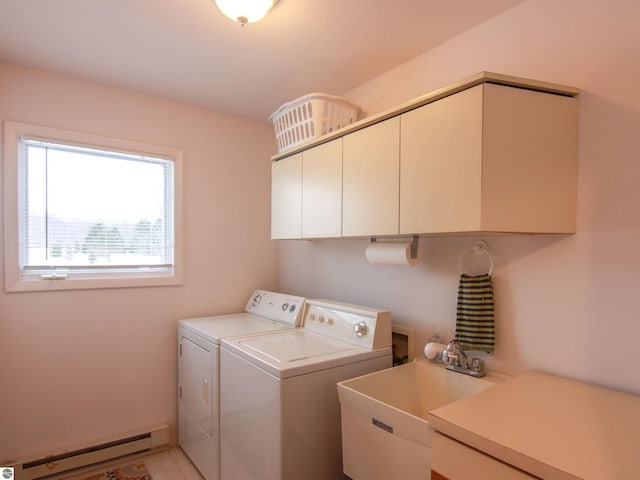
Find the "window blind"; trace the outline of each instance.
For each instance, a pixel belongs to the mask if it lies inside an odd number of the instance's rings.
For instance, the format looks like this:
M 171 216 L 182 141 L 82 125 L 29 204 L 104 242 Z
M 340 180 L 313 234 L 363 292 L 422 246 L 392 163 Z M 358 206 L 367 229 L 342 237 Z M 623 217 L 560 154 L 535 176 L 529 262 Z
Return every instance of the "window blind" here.
M 26 273 L 49 275 L 53 271 L 104 273 L 113 272 L 138 272 L 144 270 L 171 270 L 174 265 L 174 240 L 173 236 L 174 208 L 174 165 L 171 159 L 63 143 L 35 138 L 21 138 L 22 207 L 20 211 L 21 272 Z

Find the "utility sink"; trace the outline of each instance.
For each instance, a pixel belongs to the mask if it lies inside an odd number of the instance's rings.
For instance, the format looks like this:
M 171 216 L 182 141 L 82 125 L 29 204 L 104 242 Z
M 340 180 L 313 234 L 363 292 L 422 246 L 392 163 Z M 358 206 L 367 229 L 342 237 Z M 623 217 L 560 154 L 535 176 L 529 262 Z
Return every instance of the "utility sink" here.
M 441 364 L 434 364 L 424 358 L 408 364 L 380 371 L 338 383 L 338 391 L 341 408 L 342 428 L 343 472 L 354 480 L 365 479 L 369 480 L 395 478 L 429 478 L 431 465 L 431 435 L 427 418 L 427 412 L 485 390 L 506 379 L 505 375 L 490 373 L 481 378 L 477 378 L 448 370 Z

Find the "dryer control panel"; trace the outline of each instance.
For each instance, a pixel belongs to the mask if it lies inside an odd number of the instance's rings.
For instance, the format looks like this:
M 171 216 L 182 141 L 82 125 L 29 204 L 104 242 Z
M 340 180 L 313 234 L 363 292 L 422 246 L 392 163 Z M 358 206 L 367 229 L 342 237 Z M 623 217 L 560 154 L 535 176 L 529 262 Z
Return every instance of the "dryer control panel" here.
M 348 304 L 323 300 L 307 300 L 302 328 L 333 338 L 338 339 L 371 350 L 391 346 L 391 315 L 389 311 L 380 310 Z
M 253 314 L 289 325 L 296 326 L 300 326 L 304 308 L 305 298 L 282 293 L 260 290 L 256 290 L 250 297 L 245 307 L 245 312 Z

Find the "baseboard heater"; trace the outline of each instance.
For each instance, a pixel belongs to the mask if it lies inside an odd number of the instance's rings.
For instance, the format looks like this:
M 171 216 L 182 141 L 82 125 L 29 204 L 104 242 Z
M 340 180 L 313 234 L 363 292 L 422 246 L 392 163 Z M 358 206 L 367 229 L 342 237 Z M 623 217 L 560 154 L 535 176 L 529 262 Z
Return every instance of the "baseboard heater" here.
M 55 476 L 62 472 L 89 466 L 132 454 L 157 450 L 169 445 L 169 425 L 159 425 L 142 432 L 129 433 L 118 438 L 105 440 L 89 446 L 66 450 L 56 454 L 48 454 L 14 464 L 15 474 L 15 480 L 32 480 Z

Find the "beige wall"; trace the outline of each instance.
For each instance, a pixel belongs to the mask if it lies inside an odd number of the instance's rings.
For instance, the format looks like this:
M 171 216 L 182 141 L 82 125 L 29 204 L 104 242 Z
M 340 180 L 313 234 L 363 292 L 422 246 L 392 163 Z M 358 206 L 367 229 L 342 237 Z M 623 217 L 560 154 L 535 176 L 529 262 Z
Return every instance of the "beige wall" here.
M 183 148 L 185 177 L 185 285 L 178 287 L 35 293 L 0 294 L 0 460 L 86 441 L 161 422 L 176 424 L 175 328 L 178 318 L 240 309 L 249 292 L 257 286 L 392 309 L 394 321 L 416 329 L 416 349 L 421 350 L 435 325 L 446 335 L 454 326 L 458 256 L 476 237 L 421 238 L 422 261 L 414 268 L 369 266 L 364 259 L 365 240 L 268 241 L 269 156 L 276 150 L 269 125 L 46 73 L 0 63 L 0 119 L 28 122 Z M 498 345 L 488 367 L 511 373 L 529 369 L 539 369 L 640 394 L 635 354 L 640 336 L 640 317 L 636 305 L 640 280 L 640 206 L 636 192 L 640 179 L 640 97 L 637 93 L 640 65 L 638 59 L 640 3 L 634 0 L 531 0 L 491 21 L 346 94 L 373 113 L 485 69 L 581 87 L 578 233 L 573 236 L 486 236 L 495 262 Z
M 494 279 L 496 293 L 497 347 L 494 356 L 487 359 L 488 367 L 512 374 L 532 368 L 640 394 L 637 360 L 640 326 L 637 299 L 640 292 L 640 202 L 637 195 L 640 182 L 640 59 L 638 55 L 640 4 L 637 0 L 531 0 L 344 95 L 374 113 L 484 70 L 566 84 L 581 88 L 580 111 L 578 234 L 571 236 L 486 236 L 495 264 Z M 369 265 L 364 258 L 365 240 L 288 241 L 280 243 L 279 284 L 283 290 L 371 305 L 392 310 L 394 322 L 416 329 L 416 350 L 421 352 L 434 326 L 450 338 L 455 326 L 455 308 L 458 279 L 457 263 L 460 253 L 471 246 L 477 237 L 421 238 L 422 261 L 415 268 Z
M 184 229 L 185 285 L 174 287 L 27 293 L 0 294 L 0 461 L 92 440 L 164 422 L 176 426 L 176 331 L 178 318 L 241 310 L 253 288 L 276 289 L 277 247 L 269 238 L 269 157 L 275 150 L 272 128 L 267 123 L 247 120 L 52 74 L 0 63 L 0 121 L 12 120 L 178 147 L 184 151 Z

